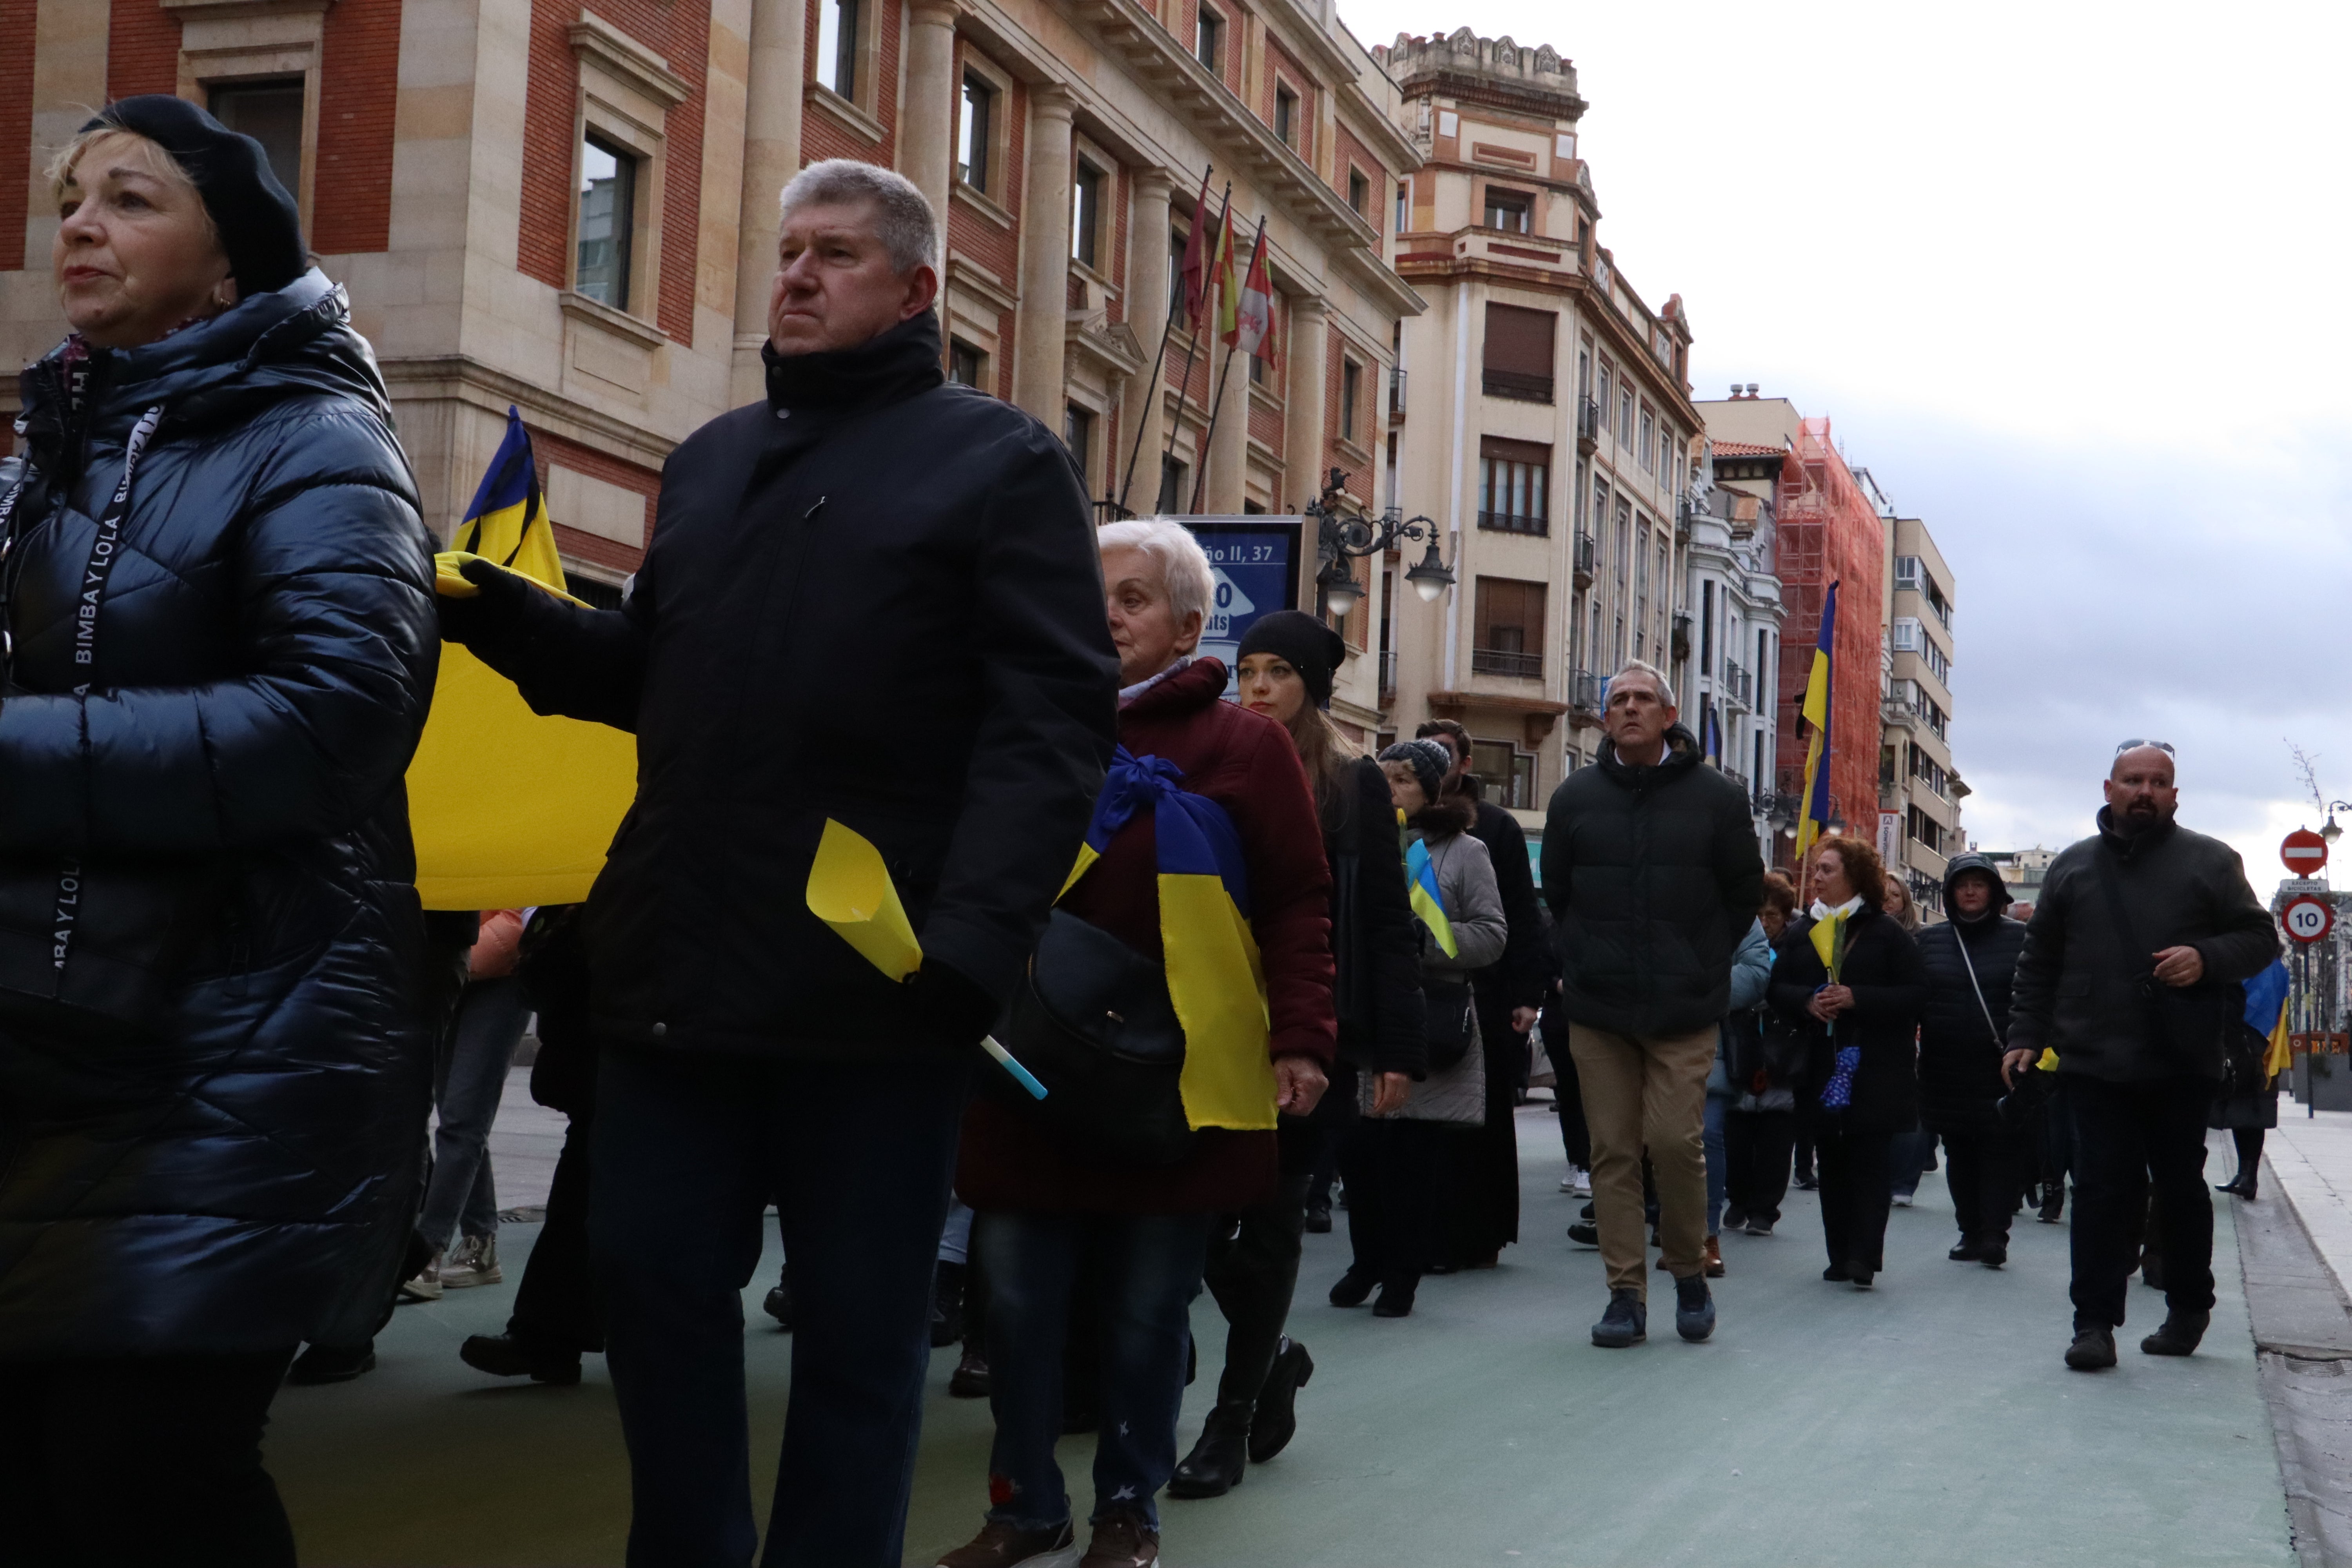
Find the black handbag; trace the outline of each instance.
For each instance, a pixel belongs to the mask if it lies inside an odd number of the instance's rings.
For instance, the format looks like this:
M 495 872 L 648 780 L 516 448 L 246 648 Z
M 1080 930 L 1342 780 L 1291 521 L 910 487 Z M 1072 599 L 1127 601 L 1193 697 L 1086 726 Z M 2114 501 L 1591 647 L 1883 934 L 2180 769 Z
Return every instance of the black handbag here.
M 1118 1163 L 1142 1165 L 1173 1164 L 1191 1152 L 1195 1139 L 1180 1092 L 1186 1045 L 1161 966 L 1099 927 L 1056 908 L 995 1037 L 1049 1091 L 1042 1101 L 1032 1098 L 1002 1074 L 988 1075 L 992 1091 L 1032 1118 L 1056 1140 Z
M 186 959 L 209 925 L 218 901 L 218 872 L 205 866 L 140 861 L 109 864 L 48 856 L 0 858 L 0 1018 L 61 1034 L 134 1037 L 154 1031 L 168 1012 Z M 163 411 L 160 405 L 147 410 L 125 442 L 124 470 L 99 519 L 83 578 L 86 612 L 74 652 L 79 666 L 95 670 L 101 608 L 112 568 L 121 552 L 133 473 Z M 9 568 L 0 584 L 0 657 L 14 659 L 9 621 L 25 529 L 18 504 L 33 475 L 28 461 L 16 482 L 0 500 L 0 533 Z M 12 670 L 5 689 L 17 693 Z
M 1425 1037 L 1428 1070 L 1438 1073 L 1459 1065 L 1465 1058 L 1477 1032 L 1474 987 L 1469 982 L 1432 981 L 1424 975 L 1422 984 L 1425 1004 Z

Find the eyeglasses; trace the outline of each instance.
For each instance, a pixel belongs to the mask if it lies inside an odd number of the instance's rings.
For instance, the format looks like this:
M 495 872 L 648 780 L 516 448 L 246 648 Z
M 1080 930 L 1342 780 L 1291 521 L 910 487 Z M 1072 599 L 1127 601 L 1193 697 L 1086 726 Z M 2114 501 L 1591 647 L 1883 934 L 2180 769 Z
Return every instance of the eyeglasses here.
M 2135 738 L 2122 742 L 2116 748 L 2115 755 L 2119 756 L 2133 750 L 2148 747 L 2159 750 L 2170 756 L 2178 756 L 2172 743 L 2158 740 Z

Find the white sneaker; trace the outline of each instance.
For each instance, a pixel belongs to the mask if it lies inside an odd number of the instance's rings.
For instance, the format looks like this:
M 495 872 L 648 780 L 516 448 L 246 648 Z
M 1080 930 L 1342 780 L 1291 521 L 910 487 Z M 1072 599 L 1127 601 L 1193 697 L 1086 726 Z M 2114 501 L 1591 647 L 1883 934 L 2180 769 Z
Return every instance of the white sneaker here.
M 462 1236 L 438 1266 L 438 1282 L 445 1289 L 500 1283 L 503 1278 L 497 1258 L 495 1238 Z
M 1914 1206 L 1915 1199 L 1915 1194 L 1894 1194 L 1892 1199 L 1893 1206 L 1906 1208 Z
M 417 1276 L 404 1282 L 398 1291 L 398 1301 L 422 1303 L 441 1300 L 445 1284 L 440 1276 L 442 1253 L 436 1251 Z
M 1571 1166 L 1562 1190 L 1577 1196 L 1591 1197 L 1592 1191 L 1590 1173 L 1583 1168 Z

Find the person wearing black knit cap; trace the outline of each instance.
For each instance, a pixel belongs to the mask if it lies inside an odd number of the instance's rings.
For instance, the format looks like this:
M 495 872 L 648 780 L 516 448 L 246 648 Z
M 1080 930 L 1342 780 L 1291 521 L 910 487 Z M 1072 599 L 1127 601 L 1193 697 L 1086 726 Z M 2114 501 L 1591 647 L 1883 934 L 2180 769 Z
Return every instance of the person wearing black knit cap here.
M 1361 754 L 1324 712 L 1347 647 L 1339 634 L 1312 616 L 1286 609 L 1261 616 L 1246 629 L 1237 648 L 1237 693 L 1242 705 L 1286 726 L 1297 745 L 1312 790 L 1331 874 L 1330 917 L 1339 1043 L 1333 1086 L 1310 1117 L 1279 1119 L 1280 1183 L 1262 1204 L 1222 1220 L 1210 1247 L 1205 1281 L 1230 1324 L 1217 1400 L 1193 1448 L 1173 1473 L 1169 1492 L 1182 1499 L 1220 1495 L 1240 1481 L 1248 1463 L 1263 1463 L 1282 1450 L 1296 1430 L 1295 1396 L 1315 1368 L 1306 1346 L 1283 1333 L 1297 1280 L 1308 1185 L 1322 1153 L 1352 1119 L 1359 1074 L 1370 1078 L 1382 1111 L 1401 1106 L 1425 1060 L 1415 950 L 1388 784 L 1378 764 Z
M 55 284 L 71 336 L 24 373 L 23 456 L 0 462 L 0 530 L 10 548 L 0 619 L 13 647 L 0 730 L 0 1511 L 7 1562 L 286 1566 L 296 1560 L 290 1527 L 259 1452 L 267 1414 L 299 1342 L 362 1343 L 392 1299 L 416 1209 L 430 1067 L 412 989 L 423 936 L 402 780 L 425 720 L 438 658 L 429 539 L 375 363 L 337 289 L 307 263 L 293 205 L 255 144 L 175 98 L 137 98 L 108 107 L 49 165 Z M 61 933 L 49 918 L 66 892 L 74 917 Z

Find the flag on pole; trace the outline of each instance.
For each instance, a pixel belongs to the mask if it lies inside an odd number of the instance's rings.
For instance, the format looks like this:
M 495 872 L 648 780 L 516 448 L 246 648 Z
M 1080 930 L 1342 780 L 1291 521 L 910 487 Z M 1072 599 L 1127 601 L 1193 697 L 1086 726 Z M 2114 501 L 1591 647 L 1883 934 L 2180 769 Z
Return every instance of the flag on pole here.
M 1237 329 L 1238 285 L 1234 268 L 1230 195 L 1228 191 L 1219 223 L 1216 251 L 1207 282 L 1217 289 L 1218 300 L 1216 314 L 1217 331 L 1224 342 L 1234 343 Z
M 1223 340 L 1255 358 L 1262 358 L 1271 365 L 1276 363 L 1274 295 L 1265 246 L 1265 220 L 1260 220 L 1245 280 L 1241 288 L 1234 328 Z
M 1210 173 L 1205 169 L 1181 267 L 1184 293 L 1182 304 L 1187 326 L 1197 331 L 1205 317 L 1205 247 L 1209 223 L 1206 200 Z
M 406 777 L 418 889 L 426 909 L 465 910 L 583 901 L 635 789 L 635 737 L 606 726 L 532 713 L 514 686 L 459 645 L 444 643 L 429 718 Z M 529 433 L 511 406 L 507 431 L 452 542 L 458 547 L 436 561 L 438 574 L 473 590 L 454 570 L 466 554 L 482 556 L 562 595 L 565 578 L 539 482 Z
M 2283 961 L 2275 960 L 2270 967 L 2244 983 L 2244 1021 L 2266 1040 L 2264 1078 L 2274 1078 L 2291 1066 L 2292 1057 L 2289 1014 L 2285 1005 L 2291 989 L 2290 972 Z
M 1832 583 L 1825 596 L 1813 662 L 1800 711 L 1808 735 L 1802 804 L 1796 833 L 1795 856 L 1801 868 L 1813 843 L 1821 837 L 1830 814 L 1829 760 L 1833 637 L 1838 583 Z

